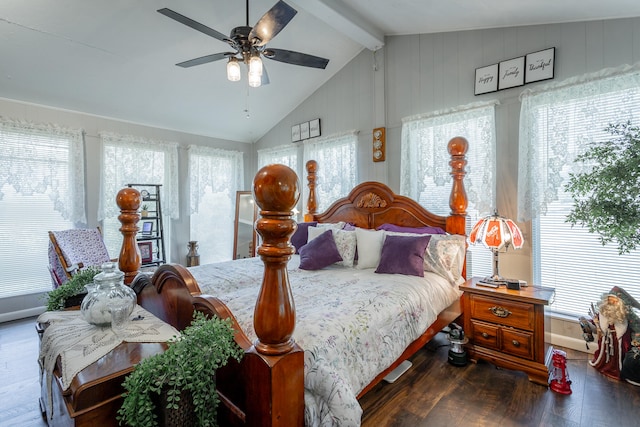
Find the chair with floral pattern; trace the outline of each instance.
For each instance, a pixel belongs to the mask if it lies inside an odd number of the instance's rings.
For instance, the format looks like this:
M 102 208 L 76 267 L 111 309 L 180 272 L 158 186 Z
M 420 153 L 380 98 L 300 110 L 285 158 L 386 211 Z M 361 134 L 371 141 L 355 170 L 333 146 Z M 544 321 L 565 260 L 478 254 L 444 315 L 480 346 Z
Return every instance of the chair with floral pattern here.
M 48 249 L 49 269 L 52 278 L 53 288 L 55 288 L 66 282 L 77 271 L 84 268 L 92 266 L 100 266 L 106 262 L 113 261 L 110 257 L 105 244 L 99 227 L 95 228 L 83 229 L 73 229 L 58 231 L 49 231 L 50 240 Z

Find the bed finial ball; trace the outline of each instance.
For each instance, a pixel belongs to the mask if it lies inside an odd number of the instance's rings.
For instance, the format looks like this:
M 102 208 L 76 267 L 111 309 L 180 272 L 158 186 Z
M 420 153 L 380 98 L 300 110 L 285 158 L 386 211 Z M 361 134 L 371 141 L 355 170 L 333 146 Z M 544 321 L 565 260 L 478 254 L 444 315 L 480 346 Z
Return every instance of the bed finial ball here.
M 127 187 L 120 190 L 117 194 L 116 199 L 116 203 L 119 208 L 124 211 L 129 210 L 133 211 L 137 211 L 140 206 L 141 200 L 140 192 L 134 188 Z
M 281 212 L 291 211 L 296 205 L 300 196 L 299 188 L 300 187 L 297 175 L 292 169 L 285 165 L 279 164 L 271 164 L 260 169 L 255 176 L 253 184 L 253 195 L 256 202 L 262 210 Z
M 469 144 L 466 138 L 462 137 L 453 137 L 448 143 L 448 150 L 451 156 L 458 156 L 466 154 L 468 149 Z

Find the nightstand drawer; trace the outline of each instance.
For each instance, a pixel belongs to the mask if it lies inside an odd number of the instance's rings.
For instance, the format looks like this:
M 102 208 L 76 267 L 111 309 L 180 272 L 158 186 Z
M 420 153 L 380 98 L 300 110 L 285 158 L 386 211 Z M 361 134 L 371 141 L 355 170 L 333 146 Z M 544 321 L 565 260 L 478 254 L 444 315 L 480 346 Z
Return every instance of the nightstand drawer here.
M 534 330 L 534 322 L 535 316 L 533 304 L 520 303 L 512 301 L 494 298 L 490 298 L 478 295 L 470 295 L 471 314 L 471 318 L 513 327 L 530 331 Z
M 472 320 L 471 322 L 472 328 L 472 337 L 474 344 L 482 346 L 488 348 L 499 349 L 498 342 L 498 338 L 499 328 L 496 326 L 484 323 L 476 322 Z
M 530 333 L 508 329 L 501 329 L 502 337 L 502 352 L 531 360 L 533 360 L 534 355 L 533 352 L 533 335 Z

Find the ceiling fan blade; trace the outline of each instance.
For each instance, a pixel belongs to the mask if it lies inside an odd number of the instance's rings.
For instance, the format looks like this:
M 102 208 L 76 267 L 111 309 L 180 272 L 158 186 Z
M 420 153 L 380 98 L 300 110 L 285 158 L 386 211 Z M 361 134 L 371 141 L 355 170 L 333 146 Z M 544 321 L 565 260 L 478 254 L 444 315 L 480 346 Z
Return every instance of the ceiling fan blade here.
M 264 63 L 263 64 L 261 80 L 261 85 L 268 85 L 270 82 Z
M 156 11 L 166 16 L 192 28 L 203 33 L 219 40 L 227 43 L 233 46 L 233 41 L 223 34 L 205 25 L 193 20 L 170 9 L 166 8 L 163 8 Z
M 263 51 L 263 55 L 268 58 L 277 61 L 302 66 L 325 69 L 329 61 L 328 59 L 289 50 L 269 48 Z
M 235 53 L 227 52 L 219 53 L 208 55 L 190 60 L 186 61 L 176 64 L 176 65 L 181 67 L 186 68 L 203 64 L 212 62 L 223 59 L 229 56 L 233 56 Z
M 282 0 L 280 0 L 268 11 L 263 15 L 250 32 L 249 39 L 255 46 L 263 46 L 276 36 L 293 18 L 297 13 L 297 11 Z

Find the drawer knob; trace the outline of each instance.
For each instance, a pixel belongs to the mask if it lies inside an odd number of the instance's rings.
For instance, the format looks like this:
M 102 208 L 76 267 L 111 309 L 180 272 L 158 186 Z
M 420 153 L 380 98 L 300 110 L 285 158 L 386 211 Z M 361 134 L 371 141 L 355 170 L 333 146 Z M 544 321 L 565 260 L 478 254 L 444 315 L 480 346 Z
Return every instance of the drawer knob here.
M 520 345 L 519 341 L 515 340 L 512 340 L 512 343 L 514 347 L 519 347 Z
M 481 334 L 483 338 L 487 339 L 489 336 L 489 334 L 485 332 L 484 332 Z
M 505 318 L 512 314 L 510 311 L 502 307 L 496 306 L 494 306 L 488 309 L 496 316 L 501 318 Z

